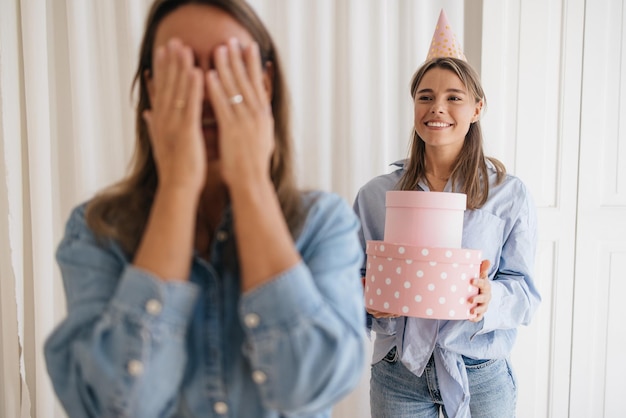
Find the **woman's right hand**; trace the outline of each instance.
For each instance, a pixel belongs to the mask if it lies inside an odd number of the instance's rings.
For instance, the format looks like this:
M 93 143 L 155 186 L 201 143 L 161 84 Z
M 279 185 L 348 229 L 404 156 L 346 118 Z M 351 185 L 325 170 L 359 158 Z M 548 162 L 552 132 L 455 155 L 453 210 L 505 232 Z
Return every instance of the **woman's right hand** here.
M 215 69 L 209 71 L 206 75 L 207 94 L 210 98 L 219 129 L 219 141 L 221 172 L 222 177 L 229 188 L 259 188 L 259 181 L 270 184 L 270 161 L 275 146 L 274 131 L 274 122 L 271 104 L 270 69 L 262 63 L 258 44 L 252 42 L 244 47 L 237 38 L 232 38 L 226 44 L 216 48 L 214 55 Z M 230 102 L 235 97 L 240 98 L 237 103 Z
M 203 75 L 201 70 L 195 67 L 192 50 L 175 38 L 156 48 L 153 62 L 152 79 L 148 80 L 150 99 L 150 109 L 145 111 L 143 115 L 148 127 L 159 180 L 159 187 L 172 187 L 180 189 L 190 189 L 199 194 L 205 183 L 207 167 L 203 134 L 201 128 L 203 92 Z

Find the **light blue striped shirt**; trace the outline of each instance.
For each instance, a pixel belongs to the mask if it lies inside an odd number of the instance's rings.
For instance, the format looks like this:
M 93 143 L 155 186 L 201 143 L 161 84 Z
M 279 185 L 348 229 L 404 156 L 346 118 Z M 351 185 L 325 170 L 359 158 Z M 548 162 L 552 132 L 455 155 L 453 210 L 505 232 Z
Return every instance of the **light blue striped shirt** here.
M 533 281 L 533 273 L 537 234 L 536 210 L 531 197 L 524 184 L 516 176 L 508 175 L 501 184 L 495 186 L 496 172 L 491 162 L 487 162 L 490 182 L 490 190 L 487 202 L 479 209 L 465 211 L 462 242 L 462 248 L 482 250 L 483 258 L 492 262 L 488 274 L 491 281 L 492 297 L 484 318 L 478 323 L 462 320 L 441 320 L 406 317 L 386 319 L 376 319 L 368 314 L 368 325 L 377 336 L 374 345 L 373 364 L 381 360 L 396 345 L 401 362 L 416 375 L 421 376 L 430 357 L 434 354 L 442 397 L 449 415 L 456 417 L 469 416 L 469 390 L 462 355 L 475 359 L 505 358 L 509 356 L 517 335 L 517 327 L 529 323 L 541 300 Z M 384 240 L 385 198 L 387 191 L 394 190 L 404 171 L 404 161 L 393 163 L 400 168 L 391 173 L 376 177 L 361 188 L 354 203 L 354 209 L 361 221 L 360 241 L 364 252 L 367 240 Z M 430 190 L 423 181 L 418 186 L 425 191 Z M 451 180 L 443 191 L 451 192 Z M 365 276 L 365 265 L 362 265 L 361 276 Z

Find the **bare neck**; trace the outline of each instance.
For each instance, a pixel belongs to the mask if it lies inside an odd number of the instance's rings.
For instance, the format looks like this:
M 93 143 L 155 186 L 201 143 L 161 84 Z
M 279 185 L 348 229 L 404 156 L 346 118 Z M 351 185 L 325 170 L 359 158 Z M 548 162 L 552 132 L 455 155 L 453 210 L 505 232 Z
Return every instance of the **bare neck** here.
M 426 149 L 425 158 L 425 174 L 427 183 L 432 191 L 443 191 L 451 175 L 458 153 L 445 149 L 439 148 Z

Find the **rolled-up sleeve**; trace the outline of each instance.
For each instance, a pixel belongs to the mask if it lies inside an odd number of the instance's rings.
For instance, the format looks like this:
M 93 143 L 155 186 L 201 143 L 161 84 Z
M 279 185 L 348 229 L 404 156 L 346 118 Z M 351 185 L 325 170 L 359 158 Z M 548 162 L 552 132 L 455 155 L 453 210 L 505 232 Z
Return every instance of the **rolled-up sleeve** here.
M 485 315 L 482 328 L 477 335 L 500 329 L 514 329 L 521 325 L 528 325 L 541 302 L 541 298 L 534 281 L 534 269 L 537 239 L 537 223 L 536 210 L 531 197 L 522 182 L 517 185 L 522 189 L 515 193 L 519 200 L 519 204 L 509 214 L 507 222 L 511 223 L 508 234 L 505 238 L 497 270 L 493 273 L 492 288 L 492 297 L 488 310 Z

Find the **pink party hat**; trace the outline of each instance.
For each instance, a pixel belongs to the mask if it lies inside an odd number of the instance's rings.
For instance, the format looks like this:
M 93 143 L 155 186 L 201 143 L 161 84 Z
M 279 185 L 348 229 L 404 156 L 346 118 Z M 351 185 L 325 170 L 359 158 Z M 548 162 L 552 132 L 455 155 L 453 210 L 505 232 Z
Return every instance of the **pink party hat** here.
M 438 21 L 433 36 L 427 57 L 427 61 L 434 58 L 441 57 L 451 57 L 461 59 L 466 61 L 466 58 L 463 52 L 460 44 L 457 40 L 455 35 L 451 28 L 450 24 L 443 8 L 440 13 Z

